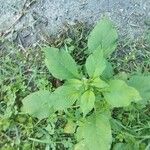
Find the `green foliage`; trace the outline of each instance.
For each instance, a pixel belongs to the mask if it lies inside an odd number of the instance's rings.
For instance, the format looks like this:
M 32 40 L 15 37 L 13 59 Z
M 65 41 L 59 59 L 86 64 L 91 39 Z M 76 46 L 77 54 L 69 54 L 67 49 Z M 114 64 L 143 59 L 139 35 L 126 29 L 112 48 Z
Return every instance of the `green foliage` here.
M 87 150 L 106 150 L 110 149 L 112 140 L 111 129 L 109 121 L 108 116 L 101 114 L 92 114 L 91 116 L 87 117 L 87 118 L 79 128 L 78 127 L 77 134 L 77 138 L 81 143 L 82 141 L 82 145 L 85 145 L 87 148 Z
M 103 79 L 107 80 L 112 78 L 114 74 L 114 70 L 112 66 L 112 64 L 107 61 L 106 62 L 106 67 L 101 76 L 103 77 L 101 78 L 105 78 Z
M 44 49 L 45 55 L 46 57 L 45 62 L 49 70 L 52 74 L 55 77 L 61 79 L 65 79 L 80 78 L 80 77 L 78 73 L 77 67 L 73 59 L 69 54 L 69 53 L 63 50 L 58 50 L 60 49 L 47 47 L 45 48 Z
M 133 76 L 129 79 L 128 84 L 138 90 L 140 94 L 145 101 L 150 101 L 150 76 L 136 75 Z
M 98 78 L 93 79 L 92 84 L 91 82 L 91 86 L 95 87 L 99 89 L 103 89 L 109 87 L 109 85 L 104 81 L 98 77 Z
M 97 49 L 98 47 L 102 50 L 103 50 L 105 56 L 107 57 L 115 50 L 117 46 L 116 42 L 118 38 L 118 34 L 117 34 L 116 30 L 110 21 L 106 18 L 102 19 L 102 21 L 98 22 L 94 29 L 91 32 L 88 39 L 88 48 L 91 53 Z
M 55 110 L 63 110 L 70 107 L 75 103 L 78 98 L 80 94 L 81 93 L 72 86 L 62 86 L 58 88 L 52 93 L 51 97 L 52 101 L 52 105 Z
M 106 66 L 106 64 L 105 60 L 103 56 L 103 52 L 102 50 L 98 48 L 98 49 L 93 52 L 95 53 L 93 53 L 88 57 L 85 65 L 87 70 L 88 75 L 92 78 L 93 76 L 93 78 L 98 77 L 102 74 Z
M 52 111 L 51 102 L 52 102 L 51 99 L 51 95 L 49 91 L 40 91 L 33 93 L 29 95 L 25 98 L 24 97 L 22 111 L 40 119 L 46 118 L 50 116 L 51 112 L 54 112 Z
M 86 116 L 94 107 L 95 100 L 95 96 L 93 92 L 94 91 L 88 90 L 86 92 L 82 94 L 81 99 L 80 106 L 83 113 L 83 116 Z
M 136 101 L 134 102 L 141 100 L 141 97 L 138 91 L 132 87 L 128 86 L 124 81 L 120 80 L 110 80 L 109 82 L 110 88 L 109 86 L 109 91 L 105 93 L 104 92 L 104 96 L 107 102 L 114 107 L 120 107 L 124 106 L 124 107 L 129 105 L 132 101 Z
M 75 133 L 78 142 L 74 150 L 92 150 L 90 149 L 99 150 L 99 149 L 106 150 L 110 150 L 112 141 L 111 126 L 109 121 L 111 117 L 104 113 L 110 111 L 116 107 L 121 107 L 130 106 L 131 102 L 136 102 L 142 99 L 141 89 L 140 94 L 137 87 L 134 88 L 134 84 L 130 86 L 124 81 L 120 79 L 116 79 L 118 76 L 113 77 L 114 73 L 111 65 L 107 59 L 110 55 L 115 49 L 117 45 L 117 33 L 112 24 L 108 19 L 104 19 L 99 23 L 98 23 L 89 36 L 88 41 L 88 50 L 90 53 L 87 59 L 85 64 L 86 72 L 82 71 L 80 66 L 77 65 L 71 56 L 68 52 L 62 49 L 60 50 L 56 48 L 50 47 L 44 48 L 45 58 L 46 65 L 53 76 L 61 80 L 65 80 L 63 85 L 59 87 L 53 92 L 49 96 L 48 92 L 42 94 L 37 96 L 37 93 L 41 93 L 41 91 L 37 92 L 36 94 L 32 94 L 23 99 L 23 109 L 27 113 L 34 117 L 41 119 L 49 116 L 49 110 L 54 108 L 54 112 L 60 113 L 65 112 L 68 120 L 73 119 L 78 125 L 77 132 Z M 66 133 L 73 133 L 76 131 L 73 126 L 73 122 L 68 121 L 68 126 L 66 126 Z M 150 84 L 145 82 L 144 82 L 144 87 Z M 33 110 L 30 108 L 36 106 Z M 44 112 L 42 117 L 41 111 Z M 37 109 L 41 109 L 38 113 Z M 37 101 L 39 104 L 34 103 Z M 44 108 L 41 106 L 45 106 Z
M 67 125 L 66 123 L 64 130 L 64 134 L 65 133 L 71 134 L 70 133 L 72 134 L 75 133 L 76 128 L 76 124 L 70 119 L 71 120 L 68 119 Z

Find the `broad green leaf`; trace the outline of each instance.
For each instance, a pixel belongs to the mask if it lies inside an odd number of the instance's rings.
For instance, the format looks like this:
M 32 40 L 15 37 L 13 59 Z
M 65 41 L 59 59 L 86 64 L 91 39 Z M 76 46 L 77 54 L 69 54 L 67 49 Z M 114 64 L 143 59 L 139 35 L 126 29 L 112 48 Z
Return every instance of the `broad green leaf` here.
M 106 66 L 106 64 L 105 60 L 103 56 L 103 51 L 99 51 L 99 47 L 96 51 L 87 58 L 85 66 L 86 66 L 86 69 L 89 76 L 94 78 L 95 77 L 99 77 L 102 73 L 104 70 Z
M 116 79 L 122 80 L 126 82 L 128 79 L 128 74 L 127 73 L 123 71 L 124 72 L 120 72 L 113 77 Z
M 58 88 L 52 93 L 51 97 L 53 105 L 53 108 L 56 110 L 63 110 L 68 108 L 72 106 L 78 98 L 80 93 L 80 92 L 73 87 L 69 86 L 62 86 Z
M 144 100 L 149 100 L 150 102 L 150 76 L 137 75 L 133 75 L 135 76 L 132 76 L 129 80 L 128 84 L 138 90 L 140 94 Z
M 92 81 L 91 86 L 93 86 L 100 89 L 109 87 L 109 85 L 104 81 L 99 78 L 96 78 Z
M 93 92 L 94 91 L 88 90 L 84 93 L 83 94 L 81 97 L 81 99 L 80 106 L 83 113 L 83 116 L 87 116 L 85 115 L 88 114 L 94 107 L 95 100 L 95 96 Z
M 56 48 L 48 47 L 47 46 L 44 50 L 45 54 L 45 62 L 49 70 L 52 74 L 55 77 L 59 79 L 65 79 L 80 78 L 80 75 L 78 74 L 78 70 L 75 62 L 68 52 L 64 51 L 65 50 L 60 50 Z
M 83 146 L 86 145 L 87 149 L 88 150 L 109 150 L 111 146 L 112 140 L 111 129 L 109 121 L 108 116 L 102 114 L 98 114 L 96 115 L 94 114 L 92 115 L 86 119 L 86 120 L 81 127 L 80 125 L 77 131 L 77 139 L 80 143 L 80 139 L 82 141 L 82 145 L 81 144 L 81 149 L 79 148 L 80 144 L 78 147 L 79 150 L 83 150 L 82 147 Z
M 52 106 L 51 93 L 48 91 L 37 91 L 39 92 L 35 92 L 29 95 L 22 100 L 23 105 L 22 110 L 25 113 L 27 113 L 33 116 L 34 117 L 36 117 L 40 119 L 46 118 L 50 115 L 53 110 L 51 106 Z
M 94 28 L 91 32 L 88 39 L 88 48 L 90 52 L 91 53 L 97 49 L 99 47 L 101 47 L 100 51 L 101 50 L 103 50 L 104 54 L 104 56 L 108 57 L 116 48 L 117 46 L 117 42 L 116 42 L 118 38 L 118 35 L 116 30 L 113 25 L 108 19 L 105 18 L 103 19 L 99 22 L 98 22 Z
M 67 86 L 73 86 L 74 87 L 78 90 L 80 90 L 83 86 L 83 82 L 81 80 L 75 79 L 70 79 L 66 81 L 65 84 Z
M 105 69 L 101 75 L 102 78 L 107 80 L 112 78 L 114 74 L 114 71 L 112 66 L 111 63 L 106 60 L 106 65 Z
M 68 121 L 64 128 L 64 133 L 72 134 L 75 133 L 76 127 L 77 126 L 72 120 L 68 120 Z
M 105 96 L 106 101 L 114 107 L 119 107 L 128 106 L 131 102 L 135 102 L 142 99 L 141 98 L 141 97 L 138 91 L 134 88 L 127 85 L 124 81 L 120 80 L 116 80 L 118 79 L 114 80 L 111 80 L 109 83 L 110 89 L 109 87 L 109 92 L 104 93 L 104 98 Z
M 74 146 L 74 150 L 89 150 L 84 142 L 85 141 L 81 141 Z

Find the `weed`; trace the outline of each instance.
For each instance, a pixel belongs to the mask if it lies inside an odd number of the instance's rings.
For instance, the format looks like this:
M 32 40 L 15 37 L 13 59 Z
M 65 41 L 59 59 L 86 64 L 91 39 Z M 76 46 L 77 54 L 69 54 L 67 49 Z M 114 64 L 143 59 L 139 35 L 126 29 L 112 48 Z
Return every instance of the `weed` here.
M 71 149 L 77 142 L 74 132 L 76 132 L 78 128 L 76 128 L 77 125 L 81 125 L 93 112 L 93 110 L 89 112 L 82 121 L 82 112 L 79 108 L 78 104 L 72 106 L 64 111 L 50 112 L 51 114 L 47 118 L 40 120 L 33 116 L 21 113 L 22 99 L 31 93 L 40 90 L 47 90 L 51 93 L 58 87 L 63 84 L 63 82 L 51 76 L 48 71 L 43 61 L 44 57 L 43 53 L 39 47 L 23 51 L 12 43 L 5 40 L 0 40 L 0 62 L 1 66 L 0 71 L 0 125 L 0 146 L 2 150 L 31 149 L 61 149 Z M 150 122 L 149 109 L 150 107 L 149 102 L 145 104 L 137 103 L 139 104 L 132 104 L 124 108 L 114 108 L 111 113 L 112 119 L 109 120 L 112 128 L 112 149 L 116 150 L 117 149 L 141 149 L 139 150 L 149 149 L 150 136 Z M 123 39 L 120 41 L 116 51 L 108 58 L 114 69 L 114 74 L 120 79 L 126 81 L 131 75 L 140 74 L 149 75 L 149 67 L 150 64 L 149 59 L 150 55 L 149 51 L 150 47 L 148 34 L 135 41 L 131 41 L 128 39 Z M 89 31 L 81 24 L 75 26 L 69 27 L 68 32 L 64 34 L 58 39 L 51 41 L 47 40 L 47 44 L 58 47 L 70 53 L 78 64 L 78 70 L 86 75 L 86 70 L 84 65 L 89 54 L 87 51 L 87 36 Z M 102 108 L 106 105 L 102 103 L 100 106 Z M 81 122 L 78 120 L 81 119 Z
M 146 74 L 147 75 L 134 74 L 136 75 L 116 74 L 114 73 L 111 64 L 107 58 L 113 53 L 117 46 L 117 33 L 111 22 L 105 19 L 98 23 L 90 34 L 88 40 L 88 49 L 86 49 L 89 55 L 85 63 L 85 69 L 82 73 L 82 69 L 78 68 L 77 65 L 66 48 L 65 50 L 51 47 L 44 47 L 45 58 L 45 63 L 52 75 L 65 83 L 61 86 L 51 93 L 47 90 L 41 90 L 31 94 L 24 99 L 23 100 L 23 104 L 22 111 L 29 114 L 34 117 L 38 118 L 40 120 L 47 118 L 57 112 L 65 112 L 65 116 L 67 116 L 67 123 L 64 128 L 64 132 L 69 133 L 74 133 L 77 144 L 73 147 L 76 149 L 93 149 L 97 150 L 102 149 L 110 149 L 112 141 L 113 141 L 111 132 L 111 124 L 116 125 L 116 126 L 121 124 L 111 116 L 111 111 L 115 108 L 125 107 L 130 110 L 131 102 L 143 101 L 141 103 L 145 106 L 150 97 L 149 92 L 150 83 L 149 82 L 150 76 Z M 122 132 L 117 138 L 122 142 L 124 141 L 128 143 L 131 141 L 136 143 L 133 148 L 137 149 L 141 148 L 140 143 L 136 138 L 142 138 L 142 136 L 136 137 L 135 133 L 130 133 Z M 120 145 L 125 144 L 127 150 L 132 144 L 116 143 L 113 149 L 117 149 Z M 131 59 L 129 55 L 129 60 L 134 59 L 134 55 L 131 50 Z M 128 120 L 132 120 L 131 114 Z M 128 60 L 125 56 L 126 64 Z M 127 140 L 125 137 L 131 137 Z M 147 135 L 145 139 L 150 138 Z M 125 126 L 121 125 L 122 129 Z M 142 60 L 142 57 L 138 58 Z M 45 144 L 51 144 L 46 142 Z

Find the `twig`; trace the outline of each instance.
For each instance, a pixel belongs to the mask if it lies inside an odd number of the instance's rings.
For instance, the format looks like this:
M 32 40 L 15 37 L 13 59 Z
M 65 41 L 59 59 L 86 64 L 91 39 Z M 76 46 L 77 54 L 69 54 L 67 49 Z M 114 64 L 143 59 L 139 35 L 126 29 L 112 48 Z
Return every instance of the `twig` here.
M 14 22 L 5 32 L 1 33 L 0 32 L 0 36 L 6 36 L 10 33 L 12 29 L 23 17 L 23 16 L 27 14 L 27 10 L 28 10 L 30 6 L 36 2 L 36 0 L 32 0 L 27 6 L 28 0 L 26 0 L 24 4 L 20 15 L 18 15 L 18 16 Z

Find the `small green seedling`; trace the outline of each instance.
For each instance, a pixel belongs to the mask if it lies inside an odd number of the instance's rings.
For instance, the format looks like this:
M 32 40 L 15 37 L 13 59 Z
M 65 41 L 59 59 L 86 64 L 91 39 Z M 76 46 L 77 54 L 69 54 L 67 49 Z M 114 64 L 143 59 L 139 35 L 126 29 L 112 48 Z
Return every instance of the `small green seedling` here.
M 137 102 L 144 99 L 149 100 L 150 98 L 150 76 L 134 76 L 126 82 L 123 80 L 121 80 L 114 75 L 113 68 L 111 64 L 108 60 L 108 58 L 117 47 L 117 41 L 118 37 L 117 32 L 113 25 L 108 19 L 104 18 L 97 24 L 90 34 L 88 40 L 88 51 L 89 55 L 86 61 L 85 66 L 86 70 L 86 74 L 82 74 L 82 70 L 79 71 L 78 67 L 74 60 L 68 52 L 64 50 L 46 46 L 48 47 L 43 48 L 45 55 L 45 62 L 50 72 L 54 77 L 64 81 L 64 84 L 51 93 L 48 91 L 39 91 L 32 94 L 23 99 L 23 106 L 22 111 L 40 119 L 46 118 L 50 116 L 53 112 L 60 111 L 73 110 L 74 115 L 76 122 L 68 117 L 68 123 L 63 131 L 66 133 L 74 133 L 77 141 L 77 143 L 74 147 L 75 150 L 110 150 L 112 141 L 111 125 L 110 127 L 111 112 L 114 107 L 124 107 L 128 106 L 133 102 Z

